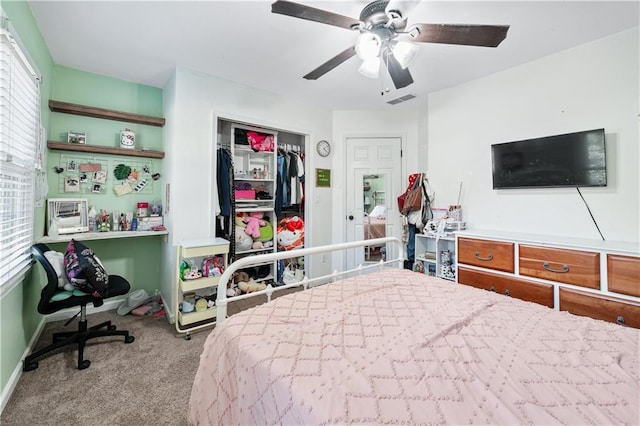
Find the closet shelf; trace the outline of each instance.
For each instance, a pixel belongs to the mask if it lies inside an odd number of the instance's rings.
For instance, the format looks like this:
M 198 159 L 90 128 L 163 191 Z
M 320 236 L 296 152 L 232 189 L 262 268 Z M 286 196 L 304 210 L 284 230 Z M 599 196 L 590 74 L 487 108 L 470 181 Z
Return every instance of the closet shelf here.
M 92 145 L 81 144 L 50 141 L 47 141 L 47 147 L 52 150 L 71 151 L 89 153 L 105 154 L 125 156 L 141 157 L 161 159 L 165 157 L 165 153 L 161 151 L 144 150 L 134 149 L 127 149 L 111 147 Z
M 161 117 L 157 117 L 130 113 L 76 104 L 52 100 L 49 100 L 49 107 L 51 111 L 76 115 L 126 122 L 161 127 L 165 126 L 165 119 Z

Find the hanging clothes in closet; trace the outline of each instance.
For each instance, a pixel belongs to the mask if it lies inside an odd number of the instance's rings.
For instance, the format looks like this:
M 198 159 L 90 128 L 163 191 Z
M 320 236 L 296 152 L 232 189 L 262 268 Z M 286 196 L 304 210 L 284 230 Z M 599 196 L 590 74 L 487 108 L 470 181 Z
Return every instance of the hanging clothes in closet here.
M 216 224 L 216 234 L 230 241 L 235 241 L 235 228 L 234 224 L 235 212 L 234 181 L 233 158 L 229 148 L 218 148 L 217 153 L 217 180 L 218 200 L 220 208 L 220 212 Z M 230 245 L 230 258 L 233 258 L 233 254 L 234 245 Z
M 301 212 L 304 205 L 304 180 L 305 176 L 304 163 L 304 154 L 298 151 L 281 149 L 278 151 L 277 164 L 278 168 L 277 179 L 276 204 L 275 208 L 277 216 L 281 218 L 283 209 L 288 209 L 295 207 Z

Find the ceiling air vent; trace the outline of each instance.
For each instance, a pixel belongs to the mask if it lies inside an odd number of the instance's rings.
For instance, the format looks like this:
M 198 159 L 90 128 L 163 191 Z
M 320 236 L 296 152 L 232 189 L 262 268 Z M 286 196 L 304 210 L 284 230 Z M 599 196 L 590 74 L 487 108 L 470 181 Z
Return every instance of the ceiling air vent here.
M 412 99 L 416 97 L 416 96 L 412 94 L 409 94 L 393 99 L 387 102 L 388 104 L 395 105 Z

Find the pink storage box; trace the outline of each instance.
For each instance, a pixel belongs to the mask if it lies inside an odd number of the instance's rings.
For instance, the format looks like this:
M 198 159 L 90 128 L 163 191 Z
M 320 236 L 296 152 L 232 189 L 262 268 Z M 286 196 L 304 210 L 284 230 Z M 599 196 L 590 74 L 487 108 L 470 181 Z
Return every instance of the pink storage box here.
M 237 199 L 255 199 L 255 190 L 234 190 L 236 200 Z

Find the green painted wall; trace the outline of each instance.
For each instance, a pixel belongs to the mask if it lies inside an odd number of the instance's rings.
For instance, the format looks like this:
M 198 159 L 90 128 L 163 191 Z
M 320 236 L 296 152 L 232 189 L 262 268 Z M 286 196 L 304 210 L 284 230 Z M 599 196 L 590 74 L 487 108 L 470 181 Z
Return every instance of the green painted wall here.
M 113 176 L 113 168 L 118 164 L 125 164 L 142 172 L 141 168 L 147 166 L 152 173 L 161 171 L 161 160 L 122 156 L 88 154 L 50 150 L 47 161 L 50 171 L 48 175 L 49 197 L 79 197 L 88 199 L 89 204 L 100 210 L 123 212 L 135 212 L 137 201 L 161 203 L 164 186 L 162 178 L 156 181 L 149 180 L 149 186 L 140 193 L 133 193 L 118 197 L 113 190 L 113 184 L 117 182 Z M 52 96 L 54 100 L 151 116 L 162 116 L 162 90 L 56 65 L 54 69 Z M 127 127 L 136 133 L 136 147 L 159 151 L 163 150 L 163 128 L 151 126 L 52 112 L 47 139 L 66 143 L 68 131 L 82 131 L 87 133 L 87 144 L 114 147 L 119 147 L 120 132 Z M 85 184 L 80 184 L 80 193 L 64 191 L 64 181 L 67 176 L 79 177 L 79 172 L 66 172 L 68 162 L 79 160 L 89 163 L 98 161 L 109 166 L 107 173 L 107 184 L 103 186 L 100 193 L 94 193 L 90 180 Z M 54 166 L 62 167 L 65 171 L 59 174 L 52 171 Z
M 49 99 L 153 116 L 163 116 L 162 89 L 137 84 L 55 65 L 26 2 L 21 0 L 2 3 L 3 13 L 8 17 L 43 76 L 42 97 L 42 121 L 47 133 L 47 140 L 65 141 L 68 130 L 87 131 L 89 144 L 117 147 L 121 130 L 128 128 L 136 132 L 137 147 L 146 147 L 152 150 L 163 151 L 163 128 L 49 112 Z M 21 284 L 0 299 L 0 385 L 3 392 L 15 368 L 20 365 L 22 356 L 42 319 L 36 308 L 45 277 L 41 267 L 34 267 Z M 143 288 L 151 292 L 159 287 L 160 277 L 159 259 L 163 242 L 163 236 L 92 241 L 84 242 L 100 256 L 108 273 L 122 275 L 130 281 L 133 289 Z M 100 194 L 85 189 L 80 193 L 65 193 L 59 176 L 53 170 L 53 166 L 65 163 L 71 152 L 49 151 L 47 159 L 49 191 L 48 198 L 63 197 L 80 197 L 89 199 L 89 204 L 101 209 L 133 212 L 138 201 L 161 201 L 164 188 L 163 180 L 154 181 L 147 191 L 119 197 L 114 193 L 111 180 Z M 109 164 L 148 161 L 134 157 L 92 154 L 87 160 L 105 161 Z M 38 208 L 36 212 L 36 240 L 45 234 L 45 208 Z M 161 160 L 149 159 L 148 166 L 155 172 L 161 172 Z M 64 251 L 66 243 L 50 244 L 51 249 Z

